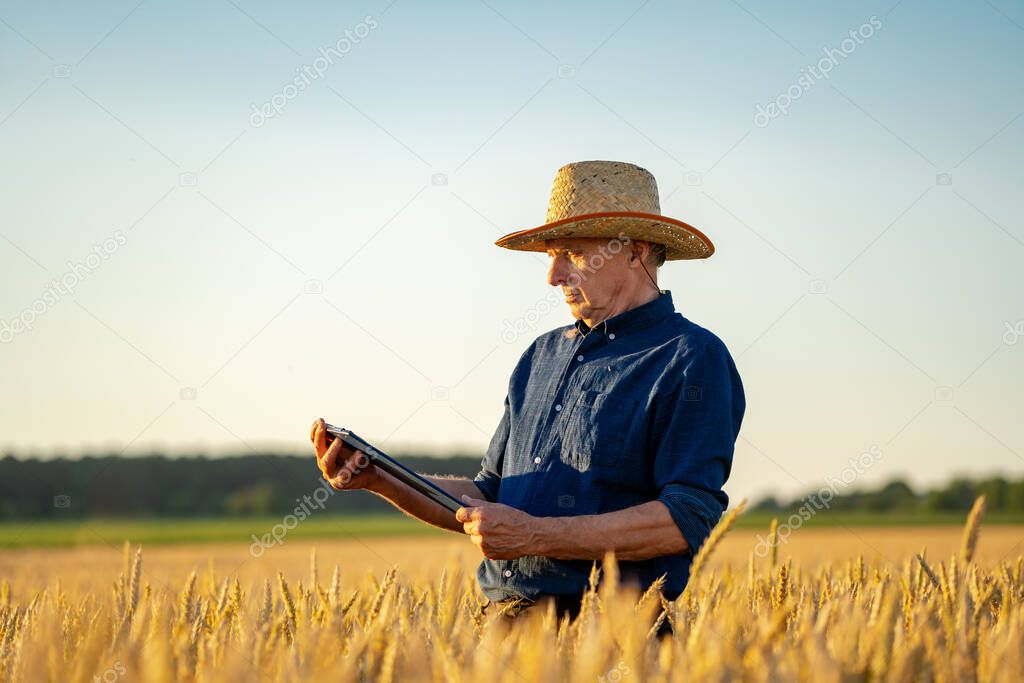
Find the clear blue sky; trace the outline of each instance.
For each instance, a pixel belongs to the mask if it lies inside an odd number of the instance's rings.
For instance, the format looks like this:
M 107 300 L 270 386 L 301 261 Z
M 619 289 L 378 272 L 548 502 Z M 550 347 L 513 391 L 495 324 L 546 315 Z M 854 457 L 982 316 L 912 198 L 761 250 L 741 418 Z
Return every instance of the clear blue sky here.
M 748 408 L 728 490 L 734 497 L 817 488 L 874 445 L 884 454 L 857 482 L 870 485 L 899 474 L 925 485 L 955 474 L 1024 473 L 1024 290 L 1024 170 L 1024 9 L 1012 2 L 714 3 L 641 2 L 281 3 L 230 0 L 217 2 L 6 2 L 0 5 L 0 279 L 0 324 L 8 324 L 36 304 L 32 329 L 8 333 L 0 346 L 0 449 L 47 454 L 95 449 L 243 450 L 267 445 L 302 450 L 311 419 L 323 415 L 391 448 L 483 449 L 497 423 L 509 373 L 531 337 L 504 337 L 505 321 L 536 318 L 536 334 L 570 322 L 566 309 L 550 303 L 544 257 L 504 251 L 491 244 L 502 233 L 542 223 L 553 172 L 569 160 L 614 159 L 639 163 L 657 175 L 664 213 L 692 222 L 711 237 L 719 250 L 708 262 L 667 264 L 661 275 L 682 313 L 716 332 L 732 350 L 747 388 Z M 755 114 L 792 88 L 786 114 L 758 120 Z M 75 292 L 45 299 L 48 282 L 75 279 Z M 71 270 L 106 240 L 109 248 L 94 268 Z M 806 75 L 830 49 L 835 61 L 827 78 Z M 320 48 L 338 47 L 342 48 L 314 79 Z M 276 100 L 279 112 L 261 122 L 253 110 Z M 851 30 L 870 33 L 838 56 Z

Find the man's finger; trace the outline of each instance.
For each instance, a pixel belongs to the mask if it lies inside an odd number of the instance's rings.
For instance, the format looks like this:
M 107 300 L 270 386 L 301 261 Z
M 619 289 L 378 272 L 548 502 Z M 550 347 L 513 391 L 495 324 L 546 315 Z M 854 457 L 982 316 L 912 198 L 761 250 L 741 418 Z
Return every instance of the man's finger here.
M 370 460 L 363 451 L 356 449 L 352 449 L 343 443 L 343 448 L 351 452 L 345 456 L 345 467 L 349 468 L 355 473 L 364 469 L 370 464 Z
M 339 439 L 335 439 L 327 449 L 321 461 L 321 467 L 328 475 L 332 477 L 336 474 L 338 469 L 337 462 L 339 454 L 345 445 L 343 441 Z M 322 438 L 323 433 L 322 429 L 320 433 Z
M 481 519 L 481 508 L 475 507 L 462 507 L 456 514 L 457 521 L 468 522 L 472 521 L 476 522 Z M 462 514 L 461 518 L 459 515 L 460 511 Z
M 486 504 L 486 501 L 481 501 L 473 498 L 467 495 L 461 495 L 464 505 L 456 513 L 456 517 L 457 521 L 466 522 L 479 517 L 480 505 Z
M 321 419 L 316 426 L 315 431 L 315 435 L 314 446 L 319 458 L 327 451 L 326 435 L 324 425 Z

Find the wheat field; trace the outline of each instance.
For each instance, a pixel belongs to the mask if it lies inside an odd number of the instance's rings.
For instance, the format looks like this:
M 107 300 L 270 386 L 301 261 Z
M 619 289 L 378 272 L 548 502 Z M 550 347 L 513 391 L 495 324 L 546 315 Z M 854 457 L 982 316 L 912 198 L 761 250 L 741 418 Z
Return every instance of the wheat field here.
M 824 546 L 829 557 L 795 559 L 768 529 L 771 551 L 761 558 L 747 538 L 727 538 L 735 513 L 726 516 L 697 556 L 689 588 L 676 602 L 665 602 L 652 590 L 642 596 L 617 584 L 614 559 L 608 558 L 594 571 L 581 616 L 573 622 L 556 620 L 554 613 L 531 610 L 512 621 L 479 609 L 482 601 L 467 556 L 447 549 L 431 557 L 428 538 L 408 542 L 406 560 L 386 569 L 372 562 L 361 572 L 321 564 L 315 551 L 307 556 L 300 576 L 292 565 L 276 570 L 271 559 L 223 570 L 211 562 L 187 570 L 165 553 L 155 572 L 142 549 L 125 546 L 119 568 L 67 559 L 47 563 L 41 551 L 0 562 L 0 681 L 339 681 L 804 681 L 1019 681 L 1024 673 L 1024 556 L 1004 553 L 1018 549 L 1019 528 L 1005 535 L 996 552 L 978 553 L 983 505 L 980 501 L 948 555 L 916 549 L 922 534 L 902 529 L 904 556 L 842 556 L 840 545 Z M 676 635 L 659 639 L 651 627 L 668 619 Z

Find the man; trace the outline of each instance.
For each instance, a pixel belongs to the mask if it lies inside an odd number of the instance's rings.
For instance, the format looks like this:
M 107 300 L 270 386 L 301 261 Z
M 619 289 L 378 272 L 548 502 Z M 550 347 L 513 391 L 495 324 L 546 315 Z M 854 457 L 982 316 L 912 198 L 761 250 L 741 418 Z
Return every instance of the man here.
M 730 473 L 734 445 L 745 409 L 744 391 L 733 360 L 721 339 L 675 311 L 670 291 L 659 290 L 655 273 L 665 260 L 708 258 L 714 250 L 710 240 L 692 226 L 661 215 L 655 178 L 644 169 L 624 162 L 589 161 L 570 164 L 557 171 L 545 225 L 504 236 L 496 244 L 510 249 L 547 252 L 552 259 L 547 283 L 560 288 L 576 322 L 541 335 L 525 351 L 511 375 L 503 415 L 474 480 L 435 477 L 431 480 L 466 503 L 455 516 L 373 466 L 357 472 L 358 453 L 344 452 L 340 441 L 329 443 L 322 419 L 314 423 L 311 435 L 321 470 L 334 488 L 366 488 L 427 523 L 469 535 L 485 557 L 478 570 L 478 583 L 491 602 L 518 607 L 551 598 L 562 612 L 576 613 L 593 562 L 614 550 L 623 580 L 643 588 L 665 574 L 664 596 L 673 600 L 685 587 L 692 558 L 729 502 L 722 488 Z

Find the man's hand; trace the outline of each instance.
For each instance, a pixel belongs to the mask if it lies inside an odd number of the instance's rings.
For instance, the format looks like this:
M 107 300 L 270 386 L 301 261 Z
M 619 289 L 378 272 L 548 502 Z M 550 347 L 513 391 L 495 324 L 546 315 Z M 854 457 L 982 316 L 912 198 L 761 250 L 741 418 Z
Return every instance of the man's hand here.
M 463 524 L 464 531 L 480 549 L 484 556 L 490 559 L 507 560 L 516 559 L 525 555 L 537 554 L 538 519 L 524 512 L 502 504 L 492 503 L 463 495 L 464 506 L 457 511 L 456 519 Z
M 321 417 L 312 424 L 310 436 L 317 457 L 318 465 L 324 477 L 335 490 L 373 489 L 380 481 L 381 473 L 370 461 L 368 456 L 361 451 L 351 449 L 339 439 L 327 434 L 325 421 Z

